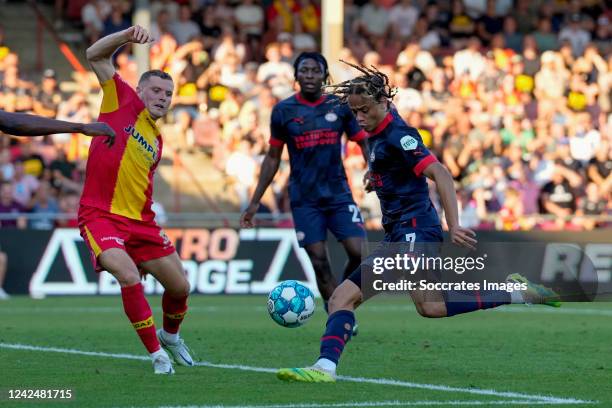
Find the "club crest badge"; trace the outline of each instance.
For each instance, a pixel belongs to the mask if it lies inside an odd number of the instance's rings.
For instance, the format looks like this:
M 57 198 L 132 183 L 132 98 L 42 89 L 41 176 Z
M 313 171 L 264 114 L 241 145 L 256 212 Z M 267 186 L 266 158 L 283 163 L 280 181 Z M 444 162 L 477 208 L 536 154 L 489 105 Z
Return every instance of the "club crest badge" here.
M 333 112 L 329 112 L 325 115 L 325 119 L 329 122 L 335 122 L 338 118 L 337 114 L 336 114 Z

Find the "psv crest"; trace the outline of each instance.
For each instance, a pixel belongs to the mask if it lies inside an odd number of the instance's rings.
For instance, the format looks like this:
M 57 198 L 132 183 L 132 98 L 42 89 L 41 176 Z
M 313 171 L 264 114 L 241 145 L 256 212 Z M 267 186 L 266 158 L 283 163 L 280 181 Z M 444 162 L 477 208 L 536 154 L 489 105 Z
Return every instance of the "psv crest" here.
M 329 122 L 335 122 L 338 118 L 337 114 L 336 114 L 333 112 L 329 112 L 325 115 L 325 119 Z

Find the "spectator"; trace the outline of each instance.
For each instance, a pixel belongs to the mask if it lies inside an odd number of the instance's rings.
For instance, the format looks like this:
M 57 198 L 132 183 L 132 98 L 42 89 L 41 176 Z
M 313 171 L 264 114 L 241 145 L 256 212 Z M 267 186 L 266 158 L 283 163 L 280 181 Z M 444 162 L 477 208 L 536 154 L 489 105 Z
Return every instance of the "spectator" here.
M 11 161 L 11 155 L 9 149 L 4 149 L 0 151 L 0 181 L 9 181 L 13 179 L 15 170 L 12 162 Z
M 151 34 L 156 43 L 159 43 L 163 36 L 167 34 L 172 35 L 172 21 L 170 12 L 164 8 L 157 13 L 155 20 L 151 24 Z
M 503 31 L 504 39 L 506 47 L 512 50 L 517 53 L 519 53 L 522 51 L 523 39 L 523 35 L 517 31 L 517 23 L 513 16 L 507 16 L 504 20 L 503 27 Z
M 600 216 L 605 214 L 606 209 L 608 202 L 602 195 L 598 186 L 594 183 L 589 183 L 586 187 L 586 196 L 579 199 L 576 214 L 579 217 Z M 580 223 L 585 230 L 592 230 L 597 227 L 597 221 L 591 218 L 579 218 L 578 222 Z
M 390 11 L 389 16 L 389 20 L 395 36 L 396 37 L 404 40 L 410 38 L 415 24 L 419 15 L 419 11 L 413 4 L 413 0 L 400 0 Z
M 479 39 L 477 37 L 473 37 L 469 40 L 468 47 L 464 50 L 458 51 L 453 58 L 453 62 L 454 74 L 457 76 L 467 73 L 470 79 L 475 80 L 483 73 L 485 66 L 485 60 L 480 52 L 480 48 L 481 44 Z
M 572 171 L 560 165 L 556 165 L 552 175 L 552 180 L 543 186 L 540 194 L 541 210 L 542 214 L 550 214 L 555 216 L 554 222 L 558 228 L 562 228 L 568 220 L 570 215 L 576 211 L 576 196 L 575 189 L 579 186 L 581 179 Z
M 33 108 L 34 108 L 34 113 L 41 116 L 51 118 L 56 118 L 58 107 L 63 98 L 58 88 L 56 74 L 53 69 L 46 69 L 43 74 L 40 91 L 35 96 Z
M 298 0 L 299 4 L 298 23 L 295 31 L 310 34 L 318 34 L 321 30 L 321 11 L 319 6 L 314 0 Z
M 519 166 L 517 167 L 518 171 L 515 175 L 515 180 L 509 184 L 520 194 L 523 215 L 530 215 L 538 213 L 538 202 L 540 190 L 540 186 L 534 181 L 531 172 L 528 167 L 521 162 L 518 162 Z
M 13 186 L 13 198 L 21 205 L 25 207 L 29 204 L 33 194 L 38 188 L 38 180 L 34 176 L 25 173 L 23 162 L 17 160 L 15 163 L 15 175 L 12 180 Z
M 180 6 L 178 20 L 172 23 L 170 29 L 179 46 L 184 44 L 196 38 L 202 34 L 199 27 L 195 22 L 191 20 L 192 16 L 190 6 L 185 4 Z
M 487 0 L 486 11 L 484 15 L 478 20 L 477 25 L 477 32 L 479 36 L 483 41 L 485 45 L 489 44 L 495 34 L 502 32 L 503 28 L 503 19 L 497 15 L 495 3 L 495 0 Z
M 261 6 L 256 5 L 254 0 L 245 0 L 240 3 L 235 11 L 235 16 L 239 34 L 241 41 L 246 42 L 249 37 L 254 37 L 259 40 L 262 37 L 264 24 L 264 15 Z
M 178 20 L 179 12 L 179 3 L 174 0 L 155 0 L 151 2 L 151 13 L 152 19 L 156 20 L 161 12 L 166 12 L 168 20 L 171 24 L 172 23 Z
M 104 27 L 102 33 L 100 37 L 106 36 L 110 34 L 124 30 L 131 26 L 130 20 L 126 14 L 125 6 L 118 0 L 111 0 L 111 11 L 110 13 L 104 22 Z
M 569 18 L 569 22 L 567 26 L 562 29 L 559 34 L 559 42 L 568 41 L 571 45 L 574 58 L 582 54 L 586 46 L 591 40 L 591 36 L 588 31 L 581 27 L 582 17 L 578 14 L 572 14 Z
M 530 7 L 533 3 L 528 0 L 517 0 L 513 9 L 510 14 L 514 19 L 517 23 L 518 28 L 518 32 L 524 35 L 532 32 L 536 28 L 537 20 L 537 14 Z
M 21 153 L 19 157 L 19 160 L 23 166 L 24 172 L 29 175 L 31 175 L 38 178 L 42 175 L 45 168 L 45 163 L 43 157 L 38 153 L 36 142 L 31 142 L 30 141 L 21 143 Z
M 24 207 L 17 202 L 13 197 L 14 196 L 13 187 L 9 182 L 2 182 L 0 185 L 0 214 L 5 215 L 11 214 L 15 218 L 7 219 L 0 219 L 0 228 L 18 228 L 22 229 L 26 227 L 26 219 L 19 215 L 25 212 Z M 0 281 L 0 289 L 1 287 L 1 279 Z
M 537 45 L 537 49 L 541 52 L 552 50 L 557 50 L 559 46 L 556 34 L 552 33 L 552 28 L 550 19 L 545 18 L 541 18 L 538 23 L 538 30 L 533 33 L 533 36 L 535 40 Z
M 104 0 L 89 0 L 83 7 L 81 10 L 81 20 L 84 26 L 84 32 L 87 38 L 89 44 L 90 44 L 98 40 L 104 28 L 104 23 L 110 14 L 111 12 L 111 7 L 108 1 Z
M 77 214 L 80 200 L 80 195 L 73 192 L 68 192 L 68 193 L 60 195 L 59 201 L 58 203 L 59 209 L 58 213 L 59 217 L 56 222 L 56 226 L 60 228 L 78 228 Z
M 231 154 L 227 160 L 225 171 L 230 178 L 227 183 L 234 188 L 240 199 L 240 209 L 243 210 L 249 205 L 249 187 L 254 184 L 257 168 L 257 164 L 250 154 L 250 144 L 246 141 L 241 141 L 238 146 L 238 149 Z
M 294 24 L 296 20 L 299 7 L 297 0 L 272 0 L 266 10 L 267 21 L 274 33 L 285 32 L 293 32 L 294 28 Z
M 52 188 L 48 182 L 41 182 L 38 187 L 32 200 L 30 201 L 29 206 L 32 216 L 30 223 L 30 228 L 40 230 L 50 230 L 54 228 L 55 224 L 55 219 L 60 210 L 57 200 L 53 195 Z
M 293 77 L 293 67 L 289 64 L 281 60 L 280 48 L 278 43 L 270 43 L 266 49 L 266 56 L 267 62 L 260 65 L 257 74 L 257 80 L 260 82 L 265 82 L 275 89 L 275 94 L 280 96 L 284 94 L 288 91 L 291 92 Z
M 587 170 L 588 179 L 594 183 L 605 192 L 609 192 L 612 191 L 612 146 L 609 139 L 603 141 L 598 147 L 593 158 L 589 162 Z
M 360 18 L 358 24 L 363 35 L 372 41 L 377 37 L 385 37 L 390 29 L 390 21 L 389 10 L 384 7 L 382 0 L 373 0 L 362 7 Z

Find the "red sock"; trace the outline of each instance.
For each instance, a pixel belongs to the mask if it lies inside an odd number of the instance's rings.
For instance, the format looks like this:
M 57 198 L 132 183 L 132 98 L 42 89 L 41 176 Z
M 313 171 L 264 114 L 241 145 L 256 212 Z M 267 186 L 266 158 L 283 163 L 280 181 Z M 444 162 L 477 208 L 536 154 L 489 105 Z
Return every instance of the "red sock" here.
M 184 318 L 188 308 L 187 305 L 187 296 L 177 298 L 169 296 L 168 292 L 164 292 L 162 297 L 163 321 L 163 328 L 165 332 L 174 334 L 178 333 L 179 327 Z
M 156 333 L 151 309 L 144 295 L 143 285 L 139 283 L 131 286 L 121 288 L 122 298 L 125 312 L 144 345 L 150 354 L 160 349 L 160 345 Z

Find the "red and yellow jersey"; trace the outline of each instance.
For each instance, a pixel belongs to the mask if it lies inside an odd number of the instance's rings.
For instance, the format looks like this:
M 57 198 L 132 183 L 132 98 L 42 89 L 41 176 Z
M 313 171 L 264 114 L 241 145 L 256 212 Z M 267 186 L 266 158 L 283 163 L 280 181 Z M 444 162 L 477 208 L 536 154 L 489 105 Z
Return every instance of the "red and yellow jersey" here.
M 102 84 L 103 99 L 98 120 L 109 124 L 116 133 L 115 144 L 110 148 L 104 144 L 105 138 L 93 138 L 89 151 L 84 189 L 81 199 L 81 205 L 98 208 L 105 211 L 132 219 L 146 221 L 153 220 L 155 213 L 151 210 L 153 183 L 153 176 L 162 153 L 162 138 L 154 121 L 136 92 L 116 73 L 112 78 Z

